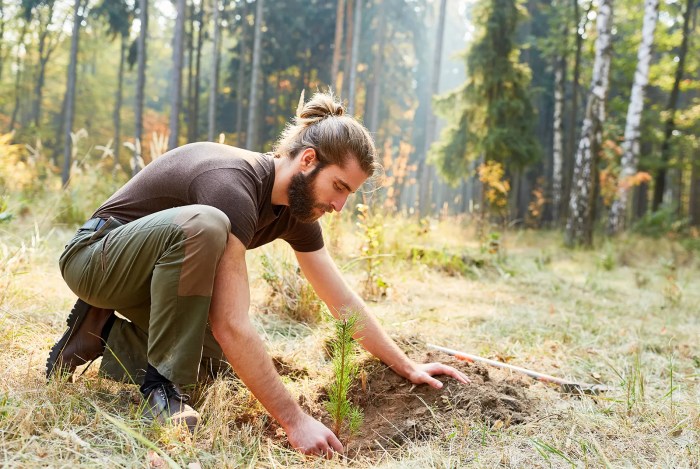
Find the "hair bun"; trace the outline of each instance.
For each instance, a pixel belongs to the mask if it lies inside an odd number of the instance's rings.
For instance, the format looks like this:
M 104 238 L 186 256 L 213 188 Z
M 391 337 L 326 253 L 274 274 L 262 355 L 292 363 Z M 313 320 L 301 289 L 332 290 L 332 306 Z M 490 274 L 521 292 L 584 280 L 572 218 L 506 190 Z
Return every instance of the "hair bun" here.
M 328 117 L 334 116 L 335 117 L 343 116 L 345 113 L 345 108 L 339 100 L 331 93 L 315 93 L 309 101 L 304 103 L 304 93 L 302 92 L 299 105 L 297 109 L 296 117 L 295 121 L 297 125 L 312 125 Z

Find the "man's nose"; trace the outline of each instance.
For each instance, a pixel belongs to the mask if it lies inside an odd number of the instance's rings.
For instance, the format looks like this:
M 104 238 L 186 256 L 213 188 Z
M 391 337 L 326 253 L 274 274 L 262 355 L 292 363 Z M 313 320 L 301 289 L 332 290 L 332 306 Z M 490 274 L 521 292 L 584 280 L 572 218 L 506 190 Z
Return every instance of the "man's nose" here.
M 346 195 L 342 197 L 331 202 L 331 206 L 334 211 L 339 212 L 343 209 L 346 202 L 347 202 L 348 196 Z

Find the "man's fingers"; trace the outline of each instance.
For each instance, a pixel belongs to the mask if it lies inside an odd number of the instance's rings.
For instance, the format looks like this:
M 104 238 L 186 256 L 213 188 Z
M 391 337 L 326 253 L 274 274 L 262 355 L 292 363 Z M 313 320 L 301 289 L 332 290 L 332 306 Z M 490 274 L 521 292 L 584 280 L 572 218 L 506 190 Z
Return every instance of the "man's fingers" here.
M 443 383 L 440 381 L 434 378 L 427 373 L 426 372 L 426 377 L 423 381 L 428 384 L 432 387 L 437 389 L 441 389 L 443 387 Z
M 438 375 L 444 375 L 449 376 L 465 384 L 471 383 L 470 379 L 466 375 L 460 371 L 450 366 L 444 365 L 440 363 L 431 363 L 426 366 L 425 370 L 426 374 L 431 376 Z M 433 383 L 433 382 L 424 381 L 439 389 L 443 386 L 438 386 Z
M 335 451 L 341 453 L 345 450 L 344 449 L 342 444 L 334 434 L 331 434 L 331 435 L 328 440 L 328 442 L 330 445 L 331 449 Z
M 471 383 L 471 381 L 465 374 L 458 370 L 451 367 L 446 367 L 449 369 L 444 372 L 444 373 L 452 377 L 465 384 L 467 384 Z

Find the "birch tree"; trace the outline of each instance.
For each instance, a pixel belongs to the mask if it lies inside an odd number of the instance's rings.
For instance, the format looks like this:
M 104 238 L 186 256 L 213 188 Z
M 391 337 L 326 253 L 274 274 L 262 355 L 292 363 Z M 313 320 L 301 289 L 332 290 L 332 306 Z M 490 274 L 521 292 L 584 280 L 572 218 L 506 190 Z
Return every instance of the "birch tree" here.
M 639 153 L 640 126 L 644 101 L 644 95 L 648 80 L 654 34 L 659 12 L 659 0 L 645 0 L 644 16 L 641 41 L 638 51 L 638 57 L 627 115 L 624 137 L 622 148 L 623 152 L 617 194 L 610 211 L 608 229 L 609 234 L 615 234 L 623 229 L 626 221 L 626 211 L 630 178 L 637 173 Z
M 177 17 L 173 40 L 173 67 L 171 87 L 171 108 L 169 126 L 170 133 L 168 141 L 168 149 L 172 149 L 178 146 L 179 128 L 180 113 L 182 102 L 182 73 L 184 54 L 184 38 L 185 30 L 186 0 L 178 0 L 176 5 L 177 11 Z
M 597 37 L 595 45 L 595 56 L 592 73 L 592 80 L 578 147 L 576 154 L 573 178 L 569 204 L 569 214 L 566 227 L 566 242 L 568 246 L 579 245 L 590 246 L 592 243 L 596 179 L 597 175 L 596 167 L 602 139 L 602 126 L 605 120 L 605 104 L 609 83 L 609 76 L 612 53 L 612 36 L 611 32 L 613 19 L 613 0 L 600 0 L 597 18 Z
M 559 21 L 558 36 L 559 41 L 557 45 L 554 60 L 554 101 L 553 124 L 552 169 L 552 177 L 551 194 L 552 220 L 558 224 L 562 200 L 563 180 L 563 116 L 567 58 L 566 54 L 568 34 L 568 22 L 563 14 L 554 17 Z M 563 1 L 555 1 L 552 5 L 557 9 L 564 8 Z

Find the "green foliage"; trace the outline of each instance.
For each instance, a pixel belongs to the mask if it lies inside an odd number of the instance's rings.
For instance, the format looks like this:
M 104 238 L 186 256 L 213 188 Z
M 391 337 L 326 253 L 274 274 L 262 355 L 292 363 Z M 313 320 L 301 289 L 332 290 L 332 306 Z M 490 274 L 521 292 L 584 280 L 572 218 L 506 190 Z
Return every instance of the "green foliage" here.
M 675 208 L 670 206 L 665 206 L 655 212 L 650 212 L 646 214 L 633 225 L 632 230 L 640 234 L 657 238 L 670 234 L 680 234 L 684 232 L 687 227 L 688 222 L 684 219 L 679 219 Z
M 274 257 L 263 253 L 260 257 L 262 268 L 262 277 L 271 289 L 272 293 L 268 298 L 268 308 L 281 312 L 294 320 L 311 324 L 317 323 L 322 319 L 323 304 L 317 296 L 312 287 L 302 275 L 297 265 L 279 257 Z
M 358 213 L 357 218 L 357 225 L 362 242 L 361 249 L 362 258 L 364 262 L 366 278 L 365 277 L 364 293 L 366 298 L 377 299 L 386 296 L 389 285 L 382 277 L 379 271 L 382 260 L 384 245 L 384 221 L 381 215 L 374 213 L 367 204 L 358 204 L 357 209 Z
M 474 258 L 465 253 L 454 253 L 444 248 L 438 249 L 421 246 L 414 246 L 410 248 L 406 257 L 412 262 L 424 265 L 436 270 L 452 276 L 463 275 L 477 276 L 478 271 L 488 265 L 489 261 L 483 258 Z
M 339 436 L 345 423 L 349 433 L 353 434 L 358 431 L 363 419 L 363 415 L 361 409 L 351 403 L 348 397 L 348 393 L 358 372 L 357 351 L 357 344 L 352 337 L 362 328 L 357 314 L 351 313 L 335 321 L 335 335 L 331 343 L 331 353 L 334 378 L 329 390 L 326 408 L 331 416 L 334 433 Z
M 483 26 L 470 49 L 464 54 L 468 76 L 467 80 L 460 88 L 436 99 L 436 111 L 448 120 L 448 125 L 431 149 L 430 158 L 445 179 L 455 185 L 462 177 L 470 173 L 472 163 L 478 160 L 499 162 L 511 168 L 520 169 L 538 159 L 540 151 L 533 129 L 535 114 L 531 104 L 528 89 L 530 81 L 530 71 L 527 65 L 518 63 L 518 53 L 514 41 L 517 25 L 522 15 L 515 0 L 483 0 L 475 7 L 473 23 Z

